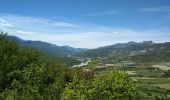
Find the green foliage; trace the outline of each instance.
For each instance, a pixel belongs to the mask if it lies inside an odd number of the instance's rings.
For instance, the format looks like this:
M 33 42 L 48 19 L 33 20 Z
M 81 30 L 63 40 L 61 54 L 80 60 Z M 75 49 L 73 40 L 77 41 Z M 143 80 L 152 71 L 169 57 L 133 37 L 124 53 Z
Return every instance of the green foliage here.
M 58 99 L 65 100 L 103 100 L 122 99 L 126 99 L 128 100 L 135 99 L 136 93 L 133 84 L 126 74 L 122 72 L 118 71 L 113 71 L 110 73 L 101 76 L 97 76 L 91 71 L 87 71 L 89 72 L 84 71 L 80 68 L 69 68 L 64 65 L 60 60 L 53 60 L 45 58 L 39 51 L 31 48 L 22 47 L 16 43 L 8 41 L 7 34 L 1 33 L 0 36 L 0 100 L 60 100 Z M 96 64 L 96 62 L 93 63 Z
M 107 74 L 100 77 L 95 77 L 90 80 L 87 80 L 87 78 L 82 76 L 80 79 L 78 75 L 73 76 L 73 80 L 69 83 L 67 84 L 65 89 L 63 93 L 62 94 L 61 99 L 64 100 L 68 100 L 68 98 L 71 100 L 106 100 L 123 99 L 128 100 L 135 99 L 136 97 L 136 93 L 133 85 L 125 73 L 120 71 L 111 71 L 111 72 Z
M 170 70 L 168 70 L 164 72 L 164 76 L 166 77 L 170 77 Z
M 110 100 L 117 99 L 132 99 L 134 98 L 136 94 L 135 94 L 133 86 L 131 82 L 125 73 L 120 71 L 113 71 L 101 77 L 94 79 L 93 83 L 94 89 L 93 95 L 94 99 L 107 100 L 105 99 Z

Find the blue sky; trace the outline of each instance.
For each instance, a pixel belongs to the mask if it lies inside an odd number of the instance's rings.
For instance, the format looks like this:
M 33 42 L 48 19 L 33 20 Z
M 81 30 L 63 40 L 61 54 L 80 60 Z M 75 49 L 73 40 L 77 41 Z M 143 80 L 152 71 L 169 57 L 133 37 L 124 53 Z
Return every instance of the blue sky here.
M 102 46 L 109 45 L 117 43 L 122 43 L 130 41 L 134 41 L 138 42 L 146 40 L 152 40 L 155 42 L 165 42 L 170 40 L 170 0 L 0 0 L 0 31 L 4 31 L 9 33 L 9 35 L 14 35 L 27 40 L 38 40 L 48 42 L 59 45 L 67 45 L 75 47 L 84 48 L 96 48 Z

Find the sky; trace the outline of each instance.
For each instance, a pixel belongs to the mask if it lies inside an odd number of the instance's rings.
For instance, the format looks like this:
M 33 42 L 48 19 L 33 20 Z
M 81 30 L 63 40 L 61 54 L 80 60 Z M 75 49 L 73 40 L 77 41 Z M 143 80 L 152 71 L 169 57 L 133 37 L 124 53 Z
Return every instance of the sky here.
M 6 32 L 10 35 L 13 35 L 25 40 L 35 40 L 47 42 L 55 44 L 61 46 L 65 45 L 74 47 L 79 48 L 95 48 L 103 46 L 110 45 L 117 43 L 125 43 L 130 41 L 134 41 L 138 42 L 151 40 L 155 42 L 170 42 L 170 0 L 0 0 L 0 31 Z

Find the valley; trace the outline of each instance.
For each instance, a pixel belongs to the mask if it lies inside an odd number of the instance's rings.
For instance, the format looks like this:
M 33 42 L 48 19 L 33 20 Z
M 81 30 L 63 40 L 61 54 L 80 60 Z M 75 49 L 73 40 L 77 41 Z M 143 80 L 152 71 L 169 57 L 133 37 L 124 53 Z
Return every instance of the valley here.
M 143 100 L 168 99 L 170 98 L 170 57 L 170 42 L 162 43 L 154 43 L 151 41 L 146 41 L 138 43 L 136 42 L 131 42 L 120 44 L 122 43 L 115 44 L 111 46 L 107 46 L 94 49 L 83 49 L 79 48 L 77 49 L 72 47 L 58 46 L 52 44 L 39 41 L 27 41 L 20 39 L 16 37 L 9 36 L 5 41 L 9 41 L 10 45 L 17 43 L 20 48 L 31 48 L 39 50 L 42 57 L 40 61 L 38 57 L 39 53 L 37 54 L 35 50 L 28 49 L 28 53 L 29 53 L 28 58 L 32 61 L 35 63 L 35 66 L 30 67 L 31 68 L 36 66 L 36 63 L 39 62 L 44 63 L 45 68 L 49 70 L 48 74 L 50 75 L 51 71 L 50 66 L 52 66 L 58 70 L 61 70 L 61 74 L 65 75 L 63 80 L 67 81 L 63 87 L 63 88 L 67 88 L 70 84 L 75 84 L 69 80 L 75 77 L 79 80 L 77 84 L 83 84 L 81 83 L 85 78 L 87 82 L 92 82 L 89 86 L 93 85 L 95 89 L 96 84 L 102 87 L 103 83 L 98 82 L 97 78 L 103 80 L 103 82 L 108 81 L 104 78 L 108 77 L 110 82 L 110 77 L 120 78 L 118 76 L 116 77 L 109 73 L 113 73 L 116 75 L 123 75 L 121 78 L 126 77 L 123 82 L 129 82 L 130 79 L 130 84 L 134 84 L 135 91 L 136 95 L 135 97 L 131 97 L 136 98 Z M 50 84 L 54 84 L 53 81 L 55 77 L 51 76 L 42 76 L 43 77 L 47 77 L 46 81 L 51 83 Z M 2 45 L 4 40 L 3 37 L 3 33 L 1 33 L 2 39 Z M 21 67 L 17 60 L 16 66 Z M 57 73 L 54 69 L 51 73 Z M 41 72 L 42 69 L 37 66 Z M 86 75 L 81 78 L 78 78 L 83 75 Z M 97 83 L 92 83 L 96 80 L 97 80 Z M 30 70 L 25 70 L 26 72 L 33 69 L 28 69 Z M 120 86 L 125 89 L 124 85 Z M 120 82 L 120 85 L 125 83 Z M 63 93 L 67 92 L 66 89 Z M 29 66 L 32 66 L 31 62 Z M 72 76 L 66 76 L 68 75 L 74 75 Z M 36 83 L 38 87 L 39 83 Z M 49 84 L 46 83 L 47 87 Z M 25 58 L 21 60 L 26 60 Z M 76 73 L 80 75 L 75 75 Z M 53 79 L 48 79 L 50 77 Z M 25 84 L 30 84 L 29 82 Z M 30 58 L 29 55 L 32 55 Z M 32 59 L 37 59 L 35 60 L 31 60 Z M 2 54 L 4 57 L 6 56 Z M 29 62 L 25 62 L 26 64 Z M 35 74 L 39 72 L 35 72 Z M 67 73 L 66 68 L 68 71 Z M 130 91 L 133 93 L 135 92 Z M 33 54 L 30 53 L 33 52 Z M 68 95 L 68 93 L 65 94 Z M 60 96 L 57 97 L 60 98 Z M 94 98 L 94 96 L 91 97 Z M 22 51 L 25 52 L 27 51 Z M 22 70 L 21 71 L 23 74 Z M 37 81 L 32 81 L 35 82 Z M 57 94 L 60 95 L 62 94 Z M 4 59 L 5 62 L 5 58 Z M 107 87 L 106 88 L 107 91 Z
M 170 100 L 170 0 L 0 0 L 0 85 L 0 100 Z
M 100 48 L 103 50 L 99 51 L 98 53 L 97 49 L 95 50 L 97 51 L 92 50 L 86 52 L 94 52 L 92 53 L 86 57 L 90 57 L 92 58 L 87 58 L 92 62 L 87 63 L 83 66 L 76 66 L 78 67 L 82 67 L 85 71 L 89 71 L 93 70 L 96 74 L 97 76 L 101 76 L 102 74 L 109 73 L 109 71 L 114 70 L 119 70 L 123 71 L 128 74 L 128 76 L 132 79 L 135 84 L 135 87 L 140 91 L 143 96 L 143 100 L 155 100 L 156 97 L 158 99 L 165 96 L 166 97 L 170 97 L 170 70 L 170 61 L 168 55 L 169 55 L 168 51 L 170 45 L 165 45 L 168 47 L 158 47 L 162 44 L 153 44 L 153 42 L 151 46 L 148 46 L 151 44 L 145 44 L 145 47 L 141 48 L 141 50 L 139 50 L 135 51 L 130 45 L 126 47 L 133 50 L 129 51 L 126 49 L 120 50 L 123 48 L 119 48 L 118 50 L 113 49 L 107 50 L 106 48 L 107 54 L 102 56 L 99 54 L 103 52 L 104 48 Z M 97 52 L 97 56 L 93 54 L 95 52 Z M 167 48 L 164 50 L 159 48 Z M 109 51 L 110 55 L 107 55 Z M 142 44 L 137 46 L 139 46 L 138 49 Z M 167 54 L 165 56 L 164 52 L 165 53 Z M 83 59 L 83 58 L 84 57 L 80 58 Z

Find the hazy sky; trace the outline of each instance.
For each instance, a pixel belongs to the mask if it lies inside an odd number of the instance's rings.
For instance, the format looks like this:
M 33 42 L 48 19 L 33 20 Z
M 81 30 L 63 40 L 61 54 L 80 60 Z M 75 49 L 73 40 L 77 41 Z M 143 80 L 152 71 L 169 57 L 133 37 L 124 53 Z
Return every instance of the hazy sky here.
M 0 31 L 8 32 L 10 35 L 14 35 L 27 40 L 39 40 L 59 45 L 67 45 L 75 47 L 88 48 L 94 48 L 106 45 L 114 44 L 119 42 L 137 41 L 152 40 L 156 42 L 163 42 L 170 41 L 170 0 L 0 0 Z

